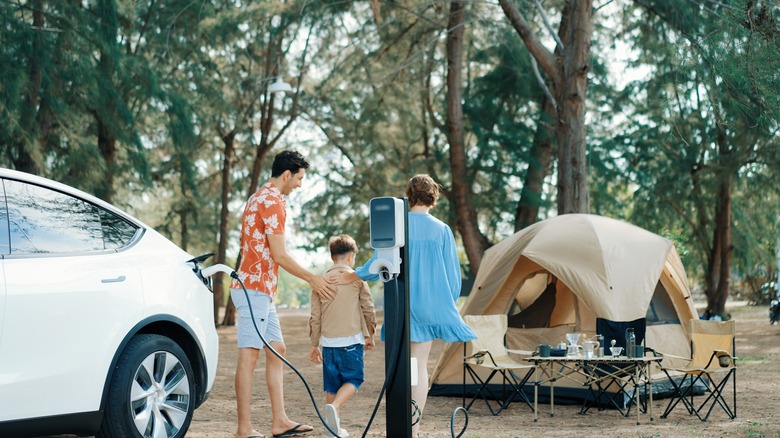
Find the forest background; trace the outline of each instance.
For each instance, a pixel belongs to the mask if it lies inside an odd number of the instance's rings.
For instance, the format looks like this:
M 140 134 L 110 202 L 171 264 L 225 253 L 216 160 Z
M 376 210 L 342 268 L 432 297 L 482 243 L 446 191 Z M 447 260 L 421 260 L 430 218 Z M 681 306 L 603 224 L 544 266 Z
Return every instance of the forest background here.
M 239 221 L 245 200 L 268 177 L 273 154 L 285 148 L 299 149 L 312 161 L 304 187 L 291 196 L 291 240 L 305 264 L 323 271 L 327 238 L 344 231 L 362 242 L 361 260 L 368 258 L 368 201 L 374 196 L 402 196 L 408 177 L 427 172 L 442 184 L 443 196 L 434 213 L 456 231 L 465 279 L 477 273 L 484 249 L 544 217 L 577 212 L 599 214 L 628 221 L 675 241 L 693 285 L 707 296 L 706 315 L 728 318 L 724 307 L 729 296 L 763 304 L 775 294 L 780 247 L 780 3 L 773 1 L 703 0 L 501 0 L 483 1 L 405 0 L 259 1 L 199 0 L 1 0 L 0 9 L 0 165 L 52 178 L 96 195 L 134 214 L 193 254 L 215 252 L 213 261 L 235 265 L 238 257 Z M 306 305 L 310 293 L 305 284 L 287 276 L 280 290 L 280 304 Z M 215 283 L 215 323 L 231 325 L 233 316 L 222 282 Z M 268 88 L 279 79 L 293 84 L 291 92 L 275 93 Z

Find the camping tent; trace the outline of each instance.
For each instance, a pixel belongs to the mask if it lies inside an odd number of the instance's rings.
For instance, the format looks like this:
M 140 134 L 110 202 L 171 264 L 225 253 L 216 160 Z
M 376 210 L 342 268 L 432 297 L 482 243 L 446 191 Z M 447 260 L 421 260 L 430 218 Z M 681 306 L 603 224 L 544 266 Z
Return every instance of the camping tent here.
M 597 317 L 618 321 L 630 321 L 647 317 L 646 345 L 671 355 L 690 358 L 690 345 L 687 333 L 690 319 L 697 317 L 681 260 L 671 241 L 634 225 L 605 217 L 586 214 L 567 214 L 548 219 L 529 226 L 497 244 L 486 251 L 470 294 L 461 311 L 463 315 L 508 314 L 507 344 L 510 349 L 533 351 L 540 343 L 555 345 L 565 339 L 565 332 L 583 333 L 588 337 L 594 337 Z M 431 395 L 461 395 L 463 344 L 446 344 L 431 377 Z M 570 382 L 569 390 L 560 391 L 561 381 L 556 386 L 556 401 L 567 397 L 574 400 L 584 397 L 585 389 L 576 382 Z M 674 364 L 674 359 L 664 358 L 664 364 Z

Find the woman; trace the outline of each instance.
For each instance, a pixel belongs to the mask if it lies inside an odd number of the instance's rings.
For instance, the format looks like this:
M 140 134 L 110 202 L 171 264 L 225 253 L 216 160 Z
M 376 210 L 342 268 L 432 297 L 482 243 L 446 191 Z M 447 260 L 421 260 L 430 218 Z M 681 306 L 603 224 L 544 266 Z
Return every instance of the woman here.
M 463 321 L 456 306 L 461 287 L 461 275 L 454 237 L 449 226 L 431 215 L 430 210 L 435 206 L 439 196 L 439 186 L 429 175 L 421 174 L 413 177 L 408 182 L 406 193 L 410 207 L 408 217 L 408 232 L 410 308 L 410 355 L 416 359 L 418 380 L 417 385 L 412 388 L 412 397 L 422 415 L 426 402 L 429 385 L 427 363 L 433 340 L 440 339 L 445 342 L 465 342 L 476 338 L 476 334 Z M 354 272 L 341 273 L 341 281 L 354 281 L 356 277 L 362 280 L 376 280 L 379 276 L 368 273 L 368 268 L 376 258 L 376 253 L 373 258 Z M 412 438 L 419 435 L 420 421 L 412 428 Z M 382 341 L 386 337 L 382 327 Z

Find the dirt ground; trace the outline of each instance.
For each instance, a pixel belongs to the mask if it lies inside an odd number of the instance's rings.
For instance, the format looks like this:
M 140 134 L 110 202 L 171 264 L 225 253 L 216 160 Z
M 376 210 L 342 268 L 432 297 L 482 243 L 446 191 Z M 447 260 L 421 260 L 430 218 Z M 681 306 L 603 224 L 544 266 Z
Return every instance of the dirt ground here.
M 543 414 L 537 423 L 533 423 L 533 414 L 525 404 L 515 403 L 497 417 L 492 417 L 483 405 L 474 405 L 470 412 L 464 437 L 517 437 L 534 436 L 557 437 L 583 436 L 634 437 L 780 437 L 780 325 L 769 326 L 766 306 L 733 305 L 729 311 L 737 322 L 737 353 L 739 357 L 737 377 L 738 419 L 730 420 L 721 409 L 714 411 L 708 422 L 702 422 L 679 407 L 666 419 L 658 418 L 668 400 L 655 400 L 656 420 L 637 426 L 635 417 L 624 418 L 615 410 L 591 410 L 585 415 L 579 415 L 577 406 L 556 406 L 555 418 Z M 219 328 L 220 344 L 219 366 L 216 381 L 207 402 L 196 411 L 188 436 L 194 438 L 212 438 L 231 437 L 235 429 L 235 400 L 233 382 L 237 349 L 235 327 Z M 384 378 L 384 344 L 377 341 L 377 347 L 366 354 L 366 380 L 359 392 L 342 410 L 342 425 L 353 437 L 362 436 L 374 406 Z M 280 310 L 283 331 L 288 348 L 287 358 L 307 380 L 321 409 L 325 404 L 321 389 L 321 368 L 308 361 L 307 312 L 299 310 Z M 309 394 L 295 373 L 288 369 L 285 381 L 285 396 L 287 411 L 292 420 L 313 425 L 316 431 L 303 436 L 321 437 L 326 434 L 315 413 Z M 462 401 L 457 397 L 429 397 L 422 425 L 422 436 L 449 437 L 451 416 Z M 269 405 L 264 380 L 264 360 L 260 361 L 256 374 L 252 414 L 257 429 L 270 436 Z M 366 436 L 385 436 L 386 426 L 385 407 L 382 403 Z M 433 368 L 442 345 L 435 343 L 430 358 L 429 370 Z M 460 413 L 455 422 L 455 435 L 463 428 L 464 418 Z

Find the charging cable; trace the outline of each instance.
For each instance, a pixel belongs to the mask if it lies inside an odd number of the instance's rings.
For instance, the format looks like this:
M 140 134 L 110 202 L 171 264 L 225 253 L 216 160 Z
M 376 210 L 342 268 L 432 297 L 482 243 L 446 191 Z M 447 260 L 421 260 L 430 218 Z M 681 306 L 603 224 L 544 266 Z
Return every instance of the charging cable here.
M 248 292 L 246 288 L 236 271 L 223 264 L 217 264 L 201 270 L 199 274 L 203 277 L 209 277 L 217 272 L 223 272 L 227 274 L 232 278 L 238 281 L 242 288 L 245 295 L 253 326 L 264 345 L 277 357 L 285 364 L 296 373 L 304 385 L 309 395 L 316 413 L 322 423 L 328 431 L 334 436 L 339 437 L 338 431 L 333 431 L 324 420 L 319 409 L 313 394 L 308 383 L 300 372 L 286 359 L 273 348 L 269 344 L 263 336 L 257 326 L 254 315 Z
M 455 438 L 460 438 L 465 432 L 468 426 L 468 411 L 462 407 L 457 407 L 451 415 L 450 426 L 451 436 Z M 387 382 L 393 379 L 397 370 L 396 365 L 397 361 L 400 356 L 402 342 L 399 342 L 396 352 L 391 358 L 391 375 L 387 376 L 366 430 L 366 432 L 374 418 L 377 409 L 386 389 Z M 382 282 L 387 283 L 391 280 L 395 282 L 395 290 L 399 291 L 398 282 L 398 274 L 393 274 L 384 266 L 378 273 Z M 412 426 L 418 424 L 421 420 L 422 413 L 416 401 L 412 399 L 411 402 L 413 410 L 411 414 L 413 419 Z M 461 410 L 465 417 L 465 422 L 463 427 L 456 437 L 454 427 L 455 416 Z M 402 325 L 404 321 L 399 321 L 401 312 L 397 312 L 396 319 L 396 326 Z M 396 294 L 396 308 L 400 308 L 400 294 Z M 401 338 L 405 335 L 402 331 Z
M 451 436 L 455 438 L 460 438 L 465 432 L 468 426 L 468 422 L 469 418 L 468 415 L 468 411 L 464 407 L 460 406 L 455 409 L 451 415 L 450 426 Z M 460 411 L 462 411 L 465 417 L 465 422 L 463 427 L 458 435 L 456 437 L 454 430 L 454 423 L 456 414 Z
M 224 272 L 237 281 L 241 286 L 246 298 L 251 319 L 256 332 L 265 346 L 279 359 L 297 374 L 306 389 L 316 413 L 328 432 L 339 438 L 338 432 L 331 429 L 324 420 L 319 409 L 314 396 L 308 383 L 300 372 L 286 359 L 273 348 L 269 344 L 260 332 L 255 320 L 247 289 L 235 270 L 223 264 L 217 264 L 200 270 L 199 274 L 203 280 L 219 272 Z M 387 387 L 388 382 L 394 378 L 397 371 L 397 364 L 403 343 L 399 342 L 395 353 L 390 357 L 391 373 L 386 376 L 378 398 L 362 436 L 365 438 L 370 428 Z M 466 417 L 465 425 L 456 438 L 462 437 L 468 425 L 468 412 L 462 407 L 458 407 L 453 411 L 450 424 L 451 433 L 454 438 L 454 419 L 457 412 L 462 409 Z M 385 271 L 384 276 L 380 275 L 384 283 L 393 280 L 398 292 L 398 276 Z M 417 417 L 414 425 L 420 421 L 421 413 L 416 403 L 412 399 Z M 399 312 L 396 312 L 396 326 L 404 326 Z M 396 308 L 400 308 L 400 294 L 396 294 Z M 401 338 L 406 334 L 402 331 Z

